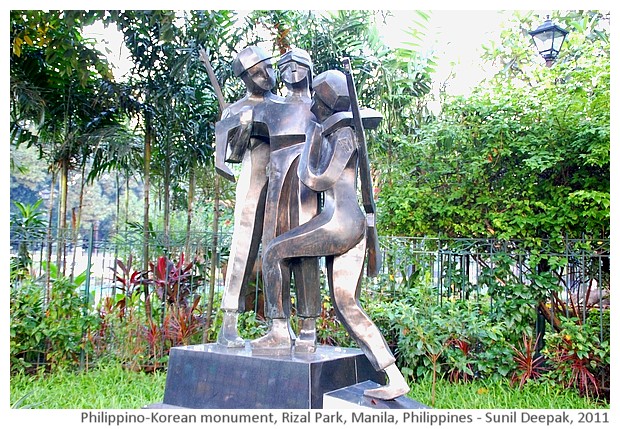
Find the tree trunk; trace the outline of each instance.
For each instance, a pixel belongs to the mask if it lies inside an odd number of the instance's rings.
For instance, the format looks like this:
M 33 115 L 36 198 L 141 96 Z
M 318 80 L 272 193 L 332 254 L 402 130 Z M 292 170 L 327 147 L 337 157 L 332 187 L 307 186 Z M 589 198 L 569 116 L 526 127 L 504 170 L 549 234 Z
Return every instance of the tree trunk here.
M 52 257 L 52 222 L 53 218 L 54 196 L 54 191 L 56 184 L 56 171 L 53 169 L 52 174 L 50 190 L 49 209 L 48 222 L 46 235 L 47 249 L 47 258 L 46 281 L 45 300 L 45 304 L 49 303 L 50 297 L 51 283 L 50 272 L 50 268 Z
M 126 226 L 129 220 L 129 206 L 130 184 L 130 177 L 128 172 L 126 172 L 125 183 L 125 214 L 124 225 L 123 225 L 126 229 Z
M 69 161 L 66 159 L 62 159 L 60 165 L 59 200 L 58 227 L 58 240 L 57 263 L 58 272 L 65 275 L 66 261 L 66 241 L 67 219 L 67 205 L 68 183 Z
M 145 134 L 144 157 L 144 207 L 143 260 L 143 269 L 145 273 L 149 270 L 149 240 L 150 236 L 149 219 L 149 205 L 150 183 L 150 167 L 151 155 L 152 133 L 153 133 L 151 115 L 148 111 L 145 114 Z M 149 293 L 149 286 L 145 282 L 144 286 L 145 302 L 145 310 L 148 320 L 151 321 L 152 314 Z
M 219 174 L 215 173 L 214 186 L 214 199 L 212 233 L 211 258 L 210 271 L 210 279 L 208 299 L 206 314 L 206 324 L 204 332 L 204 336 L 206 336 L 211 323 L 213 307 L 215 283 L 216 267 L 217 267 L 218 243 L 219 215 L 220 185 L 220 178 Z
M 196 180 L 195 173 L 195 163 L 191 162 L 189 170 L 189 181 L 187 203 L 187 217 L 186 232 L 185 255 L 189 257 L 191 249 L 190 250 L 191 238 L 191 228 L 193 213 L 193 203 L 195 192 L 195 184 Z
M 170 242 L 169 238 L 170 230 L 170 199 L 171 177 L 170 159 L 171 155 L 169 148 L 169 138 L 170 137 L 166 136 L 166 145 L 164 165 L 164 184 L 163 188 L 164 196 L 163 194 L 164 204 L 164 223 L 163 227 L 164 231 L 164 245 L 167 251 L 169 251 Z
M 82 164 L 80 184 L 79 199 L 77 213 L 75 216 L 72 216 L 72 232 L 73 236 L 72 238 L 73 254 L 71 266 L 70 277 L 72 281 L 74 277 L 74 271 L 75 267 L 78 244 L 79 232 L 81 224 L 81 218 L 83 206 L 83 200 L 85 185 L 85 173 L 86 159 L 84 159 Z
M 116 190 L 116 195 L 115 202 L 116 206 L 115 227 L 115 231 L 117 235 L 119 234 L 120 230 L 120 218 L 121 210 L 120 212 L 121 202 L 121 186 L 119 178 L 119 172 L 117 171 L 115 176 Z
M 119 172 L 117 171 L 115 176 L 116 192 L 116 202 L 115 232 L 118 237 L 120 230 L 120 197 L 121 187 L 119 177 Z M 118 260 L 118 246 L 115 246 L 114 251 L 114 259 L 113 274 L 113 278 L 116 279 L 117 273 L 117 269 L 118 265 L 116 261 Z M 116 282 L 112 282 L 112 296 L 116 296 Z

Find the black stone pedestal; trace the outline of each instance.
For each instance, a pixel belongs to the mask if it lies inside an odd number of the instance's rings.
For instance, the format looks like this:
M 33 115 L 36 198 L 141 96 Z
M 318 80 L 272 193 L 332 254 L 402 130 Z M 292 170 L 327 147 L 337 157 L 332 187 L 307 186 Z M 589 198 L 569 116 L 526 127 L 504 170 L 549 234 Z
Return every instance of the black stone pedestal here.
M 228 348 L 215 344 L 207 344 L 172 348 L 170 354 L 163 406 L 212 409 L 299 409 L 322 408 L 324 393 L 369 380 L 379 383 L 385 383 L 385 374 L 375 371 L 360 349 L 320 346 L 315 353 L 290 353 L 278 355 L 255 355 L 247 343 L 245 348 Z

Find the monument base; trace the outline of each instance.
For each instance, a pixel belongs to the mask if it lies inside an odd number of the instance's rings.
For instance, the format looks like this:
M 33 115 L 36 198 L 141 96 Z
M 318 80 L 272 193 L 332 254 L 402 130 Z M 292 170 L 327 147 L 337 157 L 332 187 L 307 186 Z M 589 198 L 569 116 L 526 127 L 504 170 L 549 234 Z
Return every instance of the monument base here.
M 333 391 L 324 394 L 323 405 L 324 409 L 425 409 L 431 408 L 411 399 L 406 396 L 402 396 L 392 400 L 386 400 L 374 399 L 364 395 L 365 390 L 379 387 L 378 383 L 369 380 Z
M 315 353 L 291 353 L 274 355 L 253 353 L 247 341 L 245 348 L 229 348 L 216 344 L 205 344 L 171 348 L 163 403 L 159 407 L 178 407 L 200 409 L 298 409 L 323 408 L 324 394 L 368 380 L 381 384 L 385 384 L 385 374 L 374 370 L 367 358 L 360 349 L 320 346 Z

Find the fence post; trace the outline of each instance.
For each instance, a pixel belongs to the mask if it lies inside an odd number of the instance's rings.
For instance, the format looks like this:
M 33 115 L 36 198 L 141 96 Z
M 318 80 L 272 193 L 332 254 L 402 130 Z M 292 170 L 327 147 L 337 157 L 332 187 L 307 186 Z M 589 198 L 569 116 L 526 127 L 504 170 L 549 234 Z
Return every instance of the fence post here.
M 545 338 L 546 319 L 543 314 L 539 307 L 536 311 L 537 315 L 535 328 L 536 332 L 536 338 L 535 357 L 539 356 L 541 351 L 544 347 L 545 342 Z

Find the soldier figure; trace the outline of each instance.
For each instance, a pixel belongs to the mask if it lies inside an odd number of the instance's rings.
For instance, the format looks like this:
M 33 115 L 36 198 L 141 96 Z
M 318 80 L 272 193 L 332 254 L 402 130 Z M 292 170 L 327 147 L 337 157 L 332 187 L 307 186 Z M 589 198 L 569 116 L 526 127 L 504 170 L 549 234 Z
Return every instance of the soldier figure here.
M 315 192 L 323 192 L 324 206 L 321 212 L 309 221 L 278 236 L 267 245 L 264 251 L 263 264 L 264 283 L 266 290 L 286 288 L 284 274 L 288 261 L 294 258 L 326 256 L 330 292 L 339 319 L 364 352 L 376 371 L 385 370 L 390 384 L 363 392 L 368 396 L 388 400 L 403 395 L 410 389 L 395 363 L 395 359 L 379 330 L 359 305 L 359 294 L 366 247 L 366 217 L 359 206 L 356 189 L 358 154 L 355 136 L 351 127 L 346 125 L 330 129 L 325 136 L 323 126 L 334 114 L 349 110 L 350 103 L 345 74 L 332 70 L 321 74 L 314 81 L 314 92 L 312 110 L 318 122 L 311 122 L 308 133 L 308 140 L 304 146 L 298 169 L 299 179 Z
M 254 112 L 254 128 L 268 132 L 271 152 L 262 244 L 264 249 L 279 235 L 311 219 L 318 211 L 318 194 L 300 182 L 297 173 L 299 158 L 306 140 L 306 129 L 315 117 L 310 110 L 311 103 L 310 90 L 312 79 L 312 63 L 309 55 L 305 50 L 294 48 L 283 55 L 278 62 L 281 78 L 288 91 L 282 103 L 260 105 Z M 290 283 L 292 270 L 297 294 L 297 312 L 301 322 L 300 336 L 295 341 L 295 351 L 313 352 L 316 347 L 316 319 L 320 313 L 320 291 L 318 258 L 313 256 L 305 258 L 293 258 L 283 269 L 283 281 L 275 287 L 265 285 L 266 316 L 273 322 L 268 334 L 249 343 L 254 350 L 267 349 L 274 351 L 290 351 L 293 344 L 293 336 L 290 332 L 288 320 L 290 313 Z
M 278 102 L 282 99 L 271 92 L 276 83 L 271 56 L 259 47 L 251 46 L 241 51 L 233 62 L 233 73 L 242 80 L 248 90 L 245 96 L 224 110 L 222 118 L 216 125 L 216 170 L 223 176 L 234 181 L 234 176 L 224 161 L 242 163 L 241 170 L 236 189 L 236 201 L 234 217 L 234 229 L 221 306 L 224 313 L 222 327 L 218 335 L 218 343 L 230 347 L 244 347 L 245 343 L 238 333 L 237 326 L 238 313 L 244 310 L 244 292 L 256 262 L 263 229 L 263 219 L 268 178 L 266 172 L 269 162 L 270 149 L 268 136 L 252 133 L 252 113 L 257 106 L 270 105 Z

